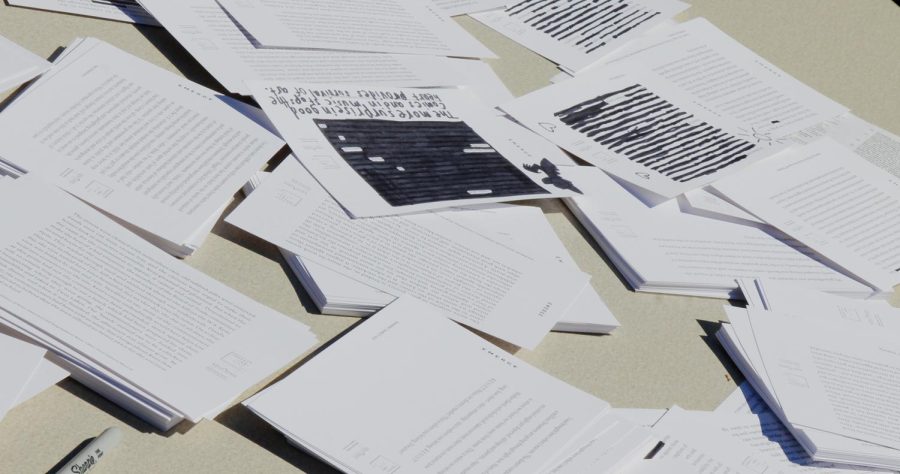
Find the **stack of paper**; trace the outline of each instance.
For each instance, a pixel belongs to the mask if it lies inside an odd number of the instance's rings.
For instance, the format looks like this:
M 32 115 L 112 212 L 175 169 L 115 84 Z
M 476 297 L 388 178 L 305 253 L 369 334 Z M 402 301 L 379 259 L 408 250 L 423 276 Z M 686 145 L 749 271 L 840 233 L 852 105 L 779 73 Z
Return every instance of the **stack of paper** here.
M 247 406 L 288 438 L 293 443 L 345 472 L 516 472 L 591 473 L 618 472 L 650 451 L 657 443 L 644 429 L 615 416 L 607 403 L 545 374 L 446 319 L 421 302 L 404 296 L 373 316 L 278 383 L 249 400 Z
M 3 208 L 4 232 L 0 233 L 0 322 L 56 354 L 54 360 L 72 373 L 74 378 L 163 431 L 184 419 L 194 422 L 216 415 L 252 387 L 298 358 L 316 342 L 309 328 L 253 301 L 162 252 L 64 191 L 28 175 L 19 179 L 0 179 L 0 201 L 13 204 Z
M 573 181 L 585 196 L 565 200 L 569 208 L 600 246 L 631 287 L 635 290 L 723 298 L 741 297 L 734 279 L 741 277 L 765 277 L 823 291 L 858 297 L 866 297 L 876 293 L 874 289 L 857 281 L 798 242 L 768 226 L 733 222 L 690 214 L 680 210 L 676 200 L 649 207 L 598 168 L 580 167 L 581 175 Z
M 822 137 L 828 137 L 848 148 L 871 163 L 900 178 L 900 137 L 873 124 L 867 122 L 851 113 L 848 113 L 828 121 L 793 134 L 791 137 L 794 142 L 800 144 L 808 144 Z
M 8 4 L 12 5 L 73 14 L 152 26 L 160 26 L 153 17 L 143 10 L 136 0 L 8 0 Z
M 822 472 L 835 474 L 873 472 L 884 472 L 876 469 L 866 469 L 824 462 L 814 462 L 772 412 L 748 413 L 729 413 L 719 409 L 713 412 L 687 411 L 676 406 L 668 410 L 664 416 L 652 426 L 652 432 L 664 442 L 663 448 L 655 452 L 654 460 L 679 460 L 693 467 L 689 472 L 740 473 L 783 472 Z
M 784 424 L 813 460 L 895 470 L 900 468 L 900 438 L 896 429 L 900 424 L 900 404 L 897 399 L 900 364 L 896 348 L 900 345 L 900 311 L 883 302 L 851 300 L 760 280 L 740 282 L 750 304 L 747 309 L 726 308 L 730 324 L 724 324 L 717 337 L 737 365 L 772 411 Z
M 0 115 L 0 160 L 19 170 L 35 173 L 119 220 L 165 250 L 177 256 L 188 256 L 200 245 L 232 197 L 255 172 L 285 145 L 279 138 L 246 116 L 259 119 L 259 110 L 226 97 L 159 68 L 97 39 L 77 39 L 44 75 L 14 100 Z
M 391 295 L 409 294 L 434 306 L 451 319 L 523 347 L 532 348 L 565 316 L 575 301 L 588 287 L 589 276 L 567 265 L 535 255 L 531 256 L 479 232 L 476 227 L 464 223 L 483 219 L 480 214 L 466 220 L 457 217 L 464 213 L 482 213 L 476 209 L 352 220 L 295 158 L 289 157 L 228 217 L 227 221 L 301 258 L 305 267 L 317 266 Z
M 187 0 L 176 2 L 164 0 L 140 0 L 141 4 L 230 92 L 250 96 L 247 81 L 296 81 L 321 84 L 363 84 L 371 86 L 418 87 L 445 87 L 468 86 L 493 106 L 513 97 L 486 64 L 481 61 L 446 57 L 446 51 L 434 55 L 366 52 L 358 46 L 341 44 L 341 38 L 352 39 L 344 25 L 354 21 L 343 14 L 345 8 L 353 10 L 352 2 L 328 3 L 332 8 L 313 2 L 261 2 L 286 4 L 290 9 L 308 8 L 318 10 L 318 18 L 327 17 L 328 21 L 318 23 L 316 34 L 339 41 L 326 50 L 318 49 L 279 48 L 261 44 L 234 16 L 215 0 Z M 369 38 L 372 45 L 387 45 L 392 36 L 418 35 L 420 27 L 411 21 L 399 22 L 392 12 L 401 4 L 422 15 L 422 2 L 383 1 L 365 3 L 365 9 L 358 13 L 370 16 L 353 26 L 355 31 L 363 30 L 365 25 L 390 25 L 390 37 Z M 447 2 L 446 7 L 455 13 L 460 8 L 469 8 L 484 1 L 456 1 Z M 439 14 L 441 24 L 452 30 L 451 36 L 465 35 L 450 20 Z
M 17 86 L 32 79 L 47 70 L 51 66 L 48 62 L 4 37 L 0 35 L 0 93 Z
M 461 227 L 512 248 L 525 255 L 574 270 L 579 269 L 538 208 L 498 205 L 493 207 L 473 208 L 461 212 L 447 211 L 442 216 Z M 344 275 L 325 266 L 312 262 L 306 263 L 300 256 L 281 249 L 282 253 L 291 269 L 323 314 L 366 317 L 387 305 L 397 297 Z M 609 333 L 620 325 L 604 302 L 590 286 L 586 286 L 571 307 L 552 330 L 588 333 Z M 260 173 L 244 187 L 247 194 L 260 185 L 267 174 Z M 396 238 L 409 237 L 397 233 Z

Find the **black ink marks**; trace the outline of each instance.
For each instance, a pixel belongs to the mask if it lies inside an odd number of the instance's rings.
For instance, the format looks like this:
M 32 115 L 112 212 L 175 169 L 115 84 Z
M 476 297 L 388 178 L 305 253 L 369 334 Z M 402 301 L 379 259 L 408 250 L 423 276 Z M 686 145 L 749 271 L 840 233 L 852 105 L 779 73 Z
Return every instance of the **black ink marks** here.
M 586 53 L 591 53 L 662 13 L 643 8 L 627 0 L 524 0 L 507 8 L 506 14 L 559 41 L 579 48 Z
M 544 173 L 548 176 L 542 179 L 543 184 L 551 185 L 563 190 L 570 190 L 579 194 L 583 194 L 572 182 L 562 177 L 559 172 L 559 168 L 549 160 L 545 158 L 538 164 L 527 164 L 523 165 L 523 168 L 528 171 L 534 173 Z
M 684 182 L 717 172 L 746 158 L 755 145 L 708 124 L 662 99 L 638 83 L 619 90 L 600 95 L 554 114 L 565 124 L 614 152 L 624 155 L 629 159 L 668 177 L 675 181 Z
M 464 122 L 408 121 L 397 121 L 370 119 L 314 119 L 316 125 L 334 148 L 361 177 L 392 206 L 399 206 L 451 200 L 514 196 L 549 193 L 497 152 Z

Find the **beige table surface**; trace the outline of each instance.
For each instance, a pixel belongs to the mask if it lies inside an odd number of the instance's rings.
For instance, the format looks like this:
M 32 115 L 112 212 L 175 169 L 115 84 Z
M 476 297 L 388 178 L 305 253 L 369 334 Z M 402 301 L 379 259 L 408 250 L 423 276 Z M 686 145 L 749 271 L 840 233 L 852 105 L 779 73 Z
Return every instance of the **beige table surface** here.
M 517 350 L 518 357 L 619 407 L 665 408 L 675 403 L 685 408 L 711 410 L 730 393 L 740 375 L 711 336 L 724 316 L 722 300 L 631 293 L 593 242 L 560 203 L 546 201 L 540 206 L 581 268 L 593 275 L 593 285 L 623 325 L 611 336 L 579 335 L 551 333 L 535 351 Z M 214 420 L 161 433 L 77 383 L 67 380 L 11 411 L 0 423 L 0 472 L 45 472 L 82 442 L 114 424 L 125 430 L 124 442 L 95 469 L 96 474 L 135 472 L 334 472 L 331 468 L 289 446 L 278 433 L 238 404 Z M 889 0 L 698 0 L 679 20 L 702 16 L 784 70 L 846 106 L 865 119 L 900 135 L 900 6 Z M 220 222 L 202 248 L 186 262 L 261 302 L 311 326 L 321 341 L 327 341 L 349 327 L 358 319 L 316 315 L 315 308 L 274 247 Z M 78 36 L 95 36 L 147 60 L 221 91 L 221 87 L 162 29 L 0 5 L 0 33 L 46 58 Z M 463 26 L 492 48 L 500 58 L 489 63 L 517 96 L 543 86 L 557 70 L 550 63 L 468 18 L 459 19 Z

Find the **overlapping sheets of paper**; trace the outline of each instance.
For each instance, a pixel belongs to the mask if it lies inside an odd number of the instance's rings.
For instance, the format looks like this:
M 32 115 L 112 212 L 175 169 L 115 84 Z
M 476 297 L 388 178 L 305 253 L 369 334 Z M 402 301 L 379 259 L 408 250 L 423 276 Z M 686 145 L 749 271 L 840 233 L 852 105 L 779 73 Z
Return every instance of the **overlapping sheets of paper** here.
M 452 209 L 442 213 L 442 217 L 489 239 L 513 249 L 523 255 L 574 270 L 579 268 L 538 208 L 497 205 L 476 207 L 469 209 Z M 282 249 L 283 255 L 289 266 L 322 314 L 353 316 L 368 316 L 387 305 L 397 297 L 361 282 L 322 264 L 306 261 L 300 256 Z M 609 333 L 620 325 L 604 302 L 588 284 L 560 321 L 553 326 L 553 330 L 588 333 Z M 260 174 L 245 187 L 247 194 L 260 185 L 268 174 Z M 394 236 L 399 239 L 413 239 L 413 235 L 398 233 Z M 420 268 L 420 274 L 430 274 L 429 268 Z M 407 221 L 416 226 L 416 219 Z M 427 241 L 419 245 L 428 245 Z
M 315 337 L 306 326 L 265 307 L 180 262 L 72 196 L 30 174 L 18 179 L 0 179 L 0 200 L 18 204 L 3 208 L 4 231 L 0 237 L 0 322 L 54 353 L 54 361 L 71 372 L 74 378 L 163 431 L 186 419 L 193 422 L 216 415 L 249 389 L 298 358 L 315 343 Z
M 97 39 L 79 39 L 72 43 L 51 69 L 12 102 L 0 116 L 0 160 L 23 172 L 33 173 L 75 195 L 142 233 L 145 237 L 174 255 L 187 256 L 197 249 L 233 196 L 243 184 L 285 145 L 281 140 L 249 117 L 259 120 L 259 110 L 224 96 L 150 64 Z
M 862 301 L 843 298 L 762 280 L 741 280 L 741 289 L 747 294 L 748 308 L 726 308 L 729 321 L 717 334 L 718 339 L 768 407 L 784 424 L 813 460 L 896 470 L 900 467 L 900 445 L 897 430 L 898 405 L 896 399 L 899 368 L 897 350 L 900 334 L 897 327 L 900 310 L 882 301 Z
M 406 471 L 428 473 L 478 471 L 577 473 L 590 472 L 620 472 L 622 468 L 646 455 L 657 442 L 646 430 L 615 415 L 607 403 L 547 375 L 441 316 L 428 305 L 403 295 L 282 380 L 246 402 L 248 408 L 279 430 L 293 443 L 345 472 L 372 472 L 372 465 L 384 472 Z
M 528 127 L 582 159 L 655 194 L 670 198 L 735 173 L 750 164 L 774 153 L 795 133 L 844 113 L 847 109 L 791 77 L 744 47 L 704 20 L 700 19 L 652 33 L 637 41 L 634 51 L 561 83 L 544 88 L 501 106 L 503 110 Z
M 238 22 L 234 20 L 216 0 L 187 0 L 176 2 L 165 0 L 141 0 L 141 4 L 169 31 L 182 46 L 230 92 L 250 96 L 247 81 L 293 81 L 322 84 L 365 84 L 371 86 L 410 87 L 448 87 L 467 86 L 477 92 L 485 100 L 497 104 L 512 97 L 488 66 L 480 61 L 440 56 L 309 49 L 261 47 Z M 344 28 L 334 30 L 335 35 L 343 34 Z
M 872 164 L 851 150 L 828 138 L 822 138 L 810 144 L 790 149 L 748 168 L 738 175 L 718 181 L 712 186 L 728 199 L 819 253 L 862 281 L 883 292 L 891 292 L 894 285 L 900 284 L 900 203 L 900 179 Z

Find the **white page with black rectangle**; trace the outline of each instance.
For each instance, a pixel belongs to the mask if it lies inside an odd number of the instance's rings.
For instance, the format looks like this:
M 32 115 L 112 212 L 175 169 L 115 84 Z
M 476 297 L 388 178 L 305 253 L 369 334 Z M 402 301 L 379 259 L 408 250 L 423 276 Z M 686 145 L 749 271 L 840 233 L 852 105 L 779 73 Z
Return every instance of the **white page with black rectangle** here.
M 788 150 L 746 169 L 738 175 L 716 182 L 713 187 L 732 201 L 841 266 L 875 288 L 889 292 L 900 282 L 900 247 L 897 243 L 900 232 L 900 183 L 893 177 L 831 139 L 824 138 L 810 144 Z
M 240 206 L 227 217 L 226 221 L 308 261 L 316 263 L 392 295 L 409 294 L 435 306 L 449 318 L 523 347 L 533 348 L 563 316 L 587 284 L 589 275 L 561 268 L 557 265 L 534 261 L 456 224 L 439 213 L 430 213 L 373 219 L 351 219 L 295 158 L 288 158 Z
M 247 96 L 251 93 L 245 81 L 300 81 L 308 83 L 343 84 L 364 82 L 372 86 L 410 87 L 423 86 L 460 86 L 472 81 L 464 74 L 471 61 L 467 60 L 434 56 L 327 51 L 269 48 L 259 48 L 240 26 L 231 18 L 215 0 L 187 0 L 176 2 L 164 0 L 141 0 L 142 5 L 150 11 L 194 58 L 205 68 L 230 92 Z
M 300 2 L 289 0 L 218 0 L 233 18 L 263 47 L 271 47 L 340 50 L 483 58 L 495 58 L 494 54 L 446 15 L 430 0 L 345 0 L 338 2 L 323 0 L 307 0 Z
M 247 407 L 303 445 L 329 458 L 348 472 L 370 472 L 374 467 L 389 472 L 542 472 L 544 466 L 610 410 L 607 403 L 548 376 L 444 318 L 427 305 L 412 298 L 402 297 L 341 338 L 291 374 L 250 400 Z
M 67 13 L 131 23 L 153 26 L 160 26 L 157 22 L 133 0 L 7 0 L 10 5 L 20 6 L 50 11 Z
M 764 147 L 742 134 L 739 124 L 730 118 L 717 116 L 698 104 L 685 92 L 639 65 L 633 67 L 603 69 L 581 75 L 563 83 L 549 86 L 505 104 L 500 107 L 519 122 L 575 155 L 637 186 L 667 198 L 673 197 L 733 173 L 775 151 L 773 147 Z
M 566 178 L 568 167 L 560 167 L 527 151 L 535 138 L 533 134 L 499 116 L 464 90 L 374 88 L 355 86 L 332 86 L 282 82 L 276 83 L 254 83 L 250 86 L 255 97 L 306 168 L 353 217 L 369 217 L 409 213 L 458 206 L 518 200 L 572 196 L 578 193 Z
M 241 114 L 228 98 L 143 61 L 102 41 L 90 39 L 76 42 L 41 79 L 19 96 L 0 116 L 0 156 L 19 167 L 35 173 L 122 220 L 177 245 L 191 241 L 197 231 L 240 189 L 241 185 L 284 145 L 280 139 Z
M 49 69 L 50 65 L 46 60 L 8 39 L 2 36 L 0 36 L 0 71 L 0 93 L 28 81 Z
M 27 175 L 1 187 L 2 200 L 19 202 L 17 206 L 2 209 L 3 221 L 11 225 L 0 237 L 0 304 L 12 324 L 36 340 L 98 372 L 107 372 L 167 403 L 192 422 L 217 413 L 247 389 L 299 357 L 316 342 L 308 328 L 260 304 L 172 258 L 67 193 Z
M 580 71 L 591 65 L 627 42 L 649 30 L 689 7 L 687 3 L 674 0 L 509 0 L 506 9 L 476 14 L 472 17 L 537 53 L 571 71 Z

